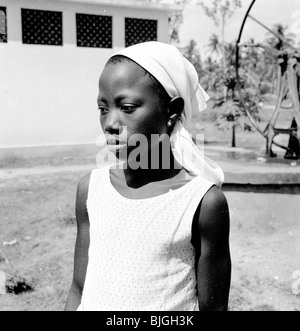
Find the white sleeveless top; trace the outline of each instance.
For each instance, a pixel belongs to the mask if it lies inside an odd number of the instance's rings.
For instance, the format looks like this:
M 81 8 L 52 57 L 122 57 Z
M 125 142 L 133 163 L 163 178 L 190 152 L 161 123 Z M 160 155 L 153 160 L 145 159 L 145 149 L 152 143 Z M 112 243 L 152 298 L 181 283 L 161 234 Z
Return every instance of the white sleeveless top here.
M 111 185 L 109 168 L 93 170 L 91 176 L 87 204 L 90 226 L 90 236 L 89 259 L 81 304 L 77 311 L 199 311 L 196 285 L 195 252 L 191 240 L 192 224 L 195 213 L 203 197 L 214 184 L 200 177 L 195 178 L 180 188 L 156 197 L 138 200 L 125 198 Z

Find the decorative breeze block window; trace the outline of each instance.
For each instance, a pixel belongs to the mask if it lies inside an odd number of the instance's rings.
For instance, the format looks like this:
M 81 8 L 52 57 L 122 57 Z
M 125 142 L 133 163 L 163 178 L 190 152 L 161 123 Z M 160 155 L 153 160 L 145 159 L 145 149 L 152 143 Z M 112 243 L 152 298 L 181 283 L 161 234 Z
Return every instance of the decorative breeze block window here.
M 105 48 L 113 48 L 112 25 L 112 16 L 104 16 L 85 14 L 76 14 L 77 38 L 77 46 L 80 47 Z
M 59 46 L 63 45 L 63 25 L 62 12 L 50 11 L 38 10 L 26 9 L 22 9 L 21 16 L 22 14 L 22 27 L 23 43 L 27 44 L 50 45 Z
M 157 20 L 136 19 L 134 18 L 125 18 L 125 43 L 126 47 L 127 47 L 140 43 L 150 41 L 157 41 L 157 27 L 158 23 Z
M 0 7 L 0 43 L 7 43 L 7 23 L 6 12 L 6 8 L 4 7 Z

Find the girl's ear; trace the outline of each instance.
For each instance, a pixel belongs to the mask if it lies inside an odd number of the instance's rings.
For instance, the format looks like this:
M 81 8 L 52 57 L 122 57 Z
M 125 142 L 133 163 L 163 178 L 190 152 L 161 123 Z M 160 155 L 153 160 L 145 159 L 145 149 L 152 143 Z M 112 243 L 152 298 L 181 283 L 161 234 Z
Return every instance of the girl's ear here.
M 182 115 L 184 108 L 184 99 L 180 97 L 175 97 L 170 101 L 169 106 L 168 115 L 170 121 L 171 119 L 172 123 L 174 123 L 176 122 L 178 118 Z

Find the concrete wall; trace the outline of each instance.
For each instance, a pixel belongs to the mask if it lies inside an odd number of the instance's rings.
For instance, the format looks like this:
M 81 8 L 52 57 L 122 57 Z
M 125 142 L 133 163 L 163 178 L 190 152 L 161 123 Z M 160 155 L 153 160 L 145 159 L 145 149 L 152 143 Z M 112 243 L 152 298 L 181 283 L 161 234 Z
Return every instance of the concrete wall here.
M 25 0 L 0 0 L 0 6 L 7 7 L 8 43 L 0 43 L 0 147 L 55 145 L 60 144 L 94 143 L 101 132 L 99 124 L 99 114 L 96 103 L 97 93 L 97 87 L 99 76 L 108 58 L 117 50 L 125 46 L 125 36 L 124 21 L 126 17 L 158 20 L 158 41 L 168 42 L 168 14 L 165 10 L 134 8 L 74 2 Z M 21 8 L 63 11 L 63 46 L 22 45 Z M 76 24 L 75 17 L 77 13 L 113 16 L 113 41 L 114 49 L 84 48 L 76 47 Z

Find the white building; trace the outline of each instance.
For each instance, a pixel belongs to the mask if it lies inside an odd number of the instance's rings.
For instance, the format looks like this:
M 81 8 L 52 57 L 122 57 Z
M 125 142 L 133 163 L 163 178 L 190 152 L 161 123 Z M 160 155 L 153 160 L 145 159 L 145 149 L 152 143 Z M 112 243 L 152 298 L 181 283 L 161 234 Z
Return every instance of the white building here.
M 94 143 L 100 133 L 99 114 L 96 103 L 98 79 L 106 61 L 115 51 L 129 45 L 148 40 L 168 41 L 168 18 L 171 10 L 177 9 L 166 5 L 135 0 L 0 0 L 0 147 L 57 145 L 62 144 Z

